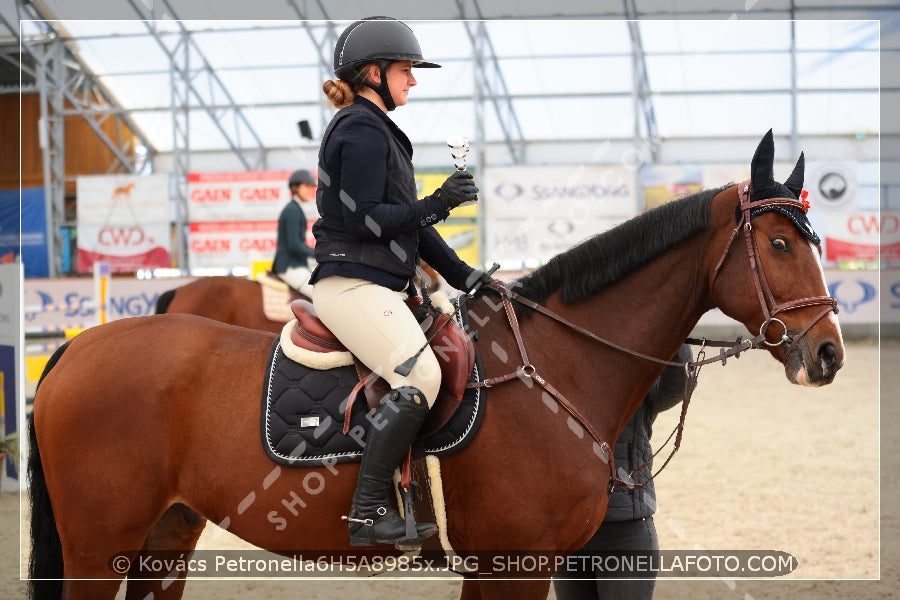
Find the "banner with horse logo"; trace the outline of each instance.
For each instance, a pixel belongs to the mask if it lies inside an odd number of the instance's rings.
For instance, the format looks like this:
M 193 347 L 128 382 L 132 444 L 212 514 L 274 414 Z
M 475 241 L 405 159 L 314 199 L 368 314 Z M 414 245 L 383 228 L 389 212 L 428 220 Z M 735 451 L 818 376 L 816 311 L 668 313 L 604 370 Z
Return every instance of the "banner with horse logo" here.
M 170 230 L 168 174 L 145 176 L 121 175 L 105 176 L 78 176 L 77 183 L 78 273 L 91 273 L 94 262 L 108 262 L 113 273 L 131 273 L 141 269 L 170 267 L 172 243 Z

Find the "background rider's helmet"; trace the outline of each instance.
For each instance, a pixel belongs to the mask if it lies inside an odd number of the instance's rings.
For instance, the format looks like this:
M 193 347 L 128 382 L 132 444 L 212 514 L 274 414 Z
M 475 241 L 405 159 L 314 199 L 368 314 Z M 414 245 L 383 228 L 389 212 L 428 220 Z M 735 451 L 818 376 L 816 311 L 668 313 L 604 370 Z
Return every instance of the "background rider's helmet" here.
M 389 111 L 396 107 L 387 89 L 385 71 L 390 62 L 410 60 L 415 67 L 437 68 L 441 66 L 424 60 L 420 45 L 408 25 L 391 17 L 376 16 L 354 22 L 343 31 L 335 46 L 333 63 L 335 76 L 354 85 L 358 82 L 359 75 L 356 69 L 361 65 L 374 62 L 381 68 L 382 84 L 378 87 L 365 83 L 380 94 Z
M 317 185 L 317 181 L 308 170 L 300 169 L 301 170 L 296 170 L 290 175 L 288 183 L 289 187 L 303 183 L 314 185 Z

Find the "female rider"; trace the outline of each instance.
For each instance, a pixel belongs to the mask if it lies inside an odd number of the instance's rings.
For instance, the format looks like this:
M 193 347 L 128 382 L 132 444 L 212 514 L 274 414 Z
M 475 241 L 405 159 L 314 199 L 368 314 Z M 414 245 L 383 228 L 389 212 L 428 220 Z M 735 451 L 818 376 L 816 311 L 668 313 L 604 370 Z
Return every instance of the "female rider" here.
M 406 104 L 410 88 L 417 84 L 412 67 L 440 67 L 424 60 L 417 40 L 408 25 L 388 17 L 373 17 L 350 24 L 339 37 L 334 52 L 334 72 L 338 79 L 326 81 L 322 88 L 332 104 L 338 109 L 323 135 L 319 153 L 317 205 L 321 218 L 314 226 L 316 268 L 310 280 L 314 285 L 312 300 L 318 316 L 359 360 L 387 381 L 392 388 L 372 417 L 348 520 L 350 545 L 366 546 L 378 543 L 393 543 L 403 550 L 415 547 L 438 529 L 432 524 L 417 524 L 418 539 L 408 540 L 404 521 L 386 500 L 394 472 L 438 395 L 441 373 L 432 349 L 426 347 L 408 376 L 397 374 L 394 369 L 426 344 L 424 333 L 404 300 L 415 291 L 411 282 L 420 256 L 456 289 L 467 290 L 488 276 L 462 262 L 432 226 L 463 202 L 477 200 L 477 188 L 470 173 L 460 170 L 447 179 L 435 193 L 418 201 L 409 139 L 388 116 L 389 111 Z

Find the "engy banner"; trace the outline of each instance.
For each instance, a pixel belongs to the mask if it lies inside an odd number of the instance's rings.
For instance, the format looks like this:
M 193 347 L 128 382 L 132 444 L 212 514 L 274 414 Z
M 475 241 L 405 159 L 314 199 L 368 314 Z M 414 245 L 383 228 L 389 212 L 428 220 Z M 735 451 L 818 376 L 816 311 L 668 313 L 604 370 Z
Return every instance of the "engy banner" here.
M 38 335 L 94 326 L 97 322 L 94 282 L 89 278 L 27 279 L 24 285 L 24 330 L 26 334 Z M 149 315 L 154 314 L 159 295 L 193 281 L 192 277 L 140 279 L 125 277 L 111 278 L 108 291 L 106 313 L 109 320 Z
M 171 242 L 169 210 L 168 174 L 144 176 L 123 175 L 105 176 L 78 176 L 77 182 L 78 273 L 91 273 L 94 262 L 108 262 L 113 273 L 131 273 L 141 269 L 171 266 Z

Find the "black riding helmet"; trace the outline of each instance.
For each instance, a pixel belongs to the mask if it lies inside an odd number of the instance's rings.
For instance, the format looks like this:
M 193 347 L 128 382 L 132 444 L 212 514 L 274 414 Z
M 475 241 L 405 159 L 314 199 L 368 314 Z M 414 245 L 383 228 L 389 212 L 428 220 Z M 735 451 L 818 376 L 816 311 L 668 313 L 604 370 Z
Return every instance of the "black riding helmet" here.
M 439 68 L 440 65 L 425 61 L 422 55 L 421 48 L 413 32 L 405 23 L 389 17 L 373 16 L 353 23 L 345 29 L 337 41 L 334 52 L 334 72 L 337 77 L 354 85 L 359 81 L 360 75 L 357 69 L 361 65 L 374 62 L 379 65 L 381 76 L 381 84 L 376 86 L 367 80 L 363 83 L 376 91 L 384 102 L 388 110 L 393 110 L 396 106 L 388 90 L 385 72 L 391 62 L 410 60 L 414 67 Z
M 316 180 L 308 170 L 300 169 L 295 171 L 289 176 L 288 187 L 305 183 L 313 185 L 317 185 Z

